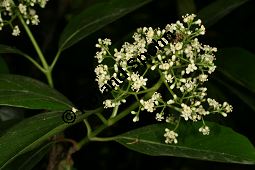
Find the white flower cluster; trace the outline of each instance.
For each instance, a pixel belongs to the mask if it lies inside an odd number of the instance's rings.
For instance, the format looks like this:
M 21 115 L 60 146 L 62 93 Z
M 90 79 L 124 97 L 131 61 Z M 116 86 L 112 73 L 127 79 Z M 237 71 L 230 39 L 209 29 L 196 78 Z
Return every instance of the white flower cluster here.
M 6 25 L 10 26 L 13 30 L 12 34 L 13 36 L 17 36 L 20 34 L 20 30 L 18 26 L 17 25 L 13 26 L 12 24 L 13 20 L 18 16 L 16 15 L 21 15 L 24 19 L 26 23 L 27 24 L 38 25 L 40 21 L 39 22 L 39 18 L 34 8 L 35 5 L 39 5 L 42 8 L 44 8 L 48 0 L 19 0 L 14 2 L 13 0 L 1 0 L 0 3 L 0 31 Z
M 232 111 L 233 107 L 226 102 L 220 104 L 215 100 L 207 97 L 207 88 L 202 85 L 208 80 L 208 76 L 213 73 L 216 67 L 214 64 L 216 48 L 201 44 L 197 37 L 205 34 L 205 28 L 201 23 L 200 19 L 196 20 L 194 14 L 188 15 L 183 16 L 183 23 L 179 21 L 175 23 L 166 25 L 165 29 L 153 29 L 150 27 L 138 28 L 133 36 L 134 42 L 132 43 L 125 42 L 120 50 L 114 49 L 113 55 L 110 51 L 111 40 L 107 39 L 100 39 L 96 47 L 100 48 L 95 57 L 98 61 L 99 65 L 95 68 L 96 77 L 101 93 L 111 93 L 114 98 L 104 101 L 105 108 L 109 108 L 119 106 L 122 100 L 132 96 L 139 104 L 138 110 L 130 112 L 135 115 L 133 122 L 139 121 L 139 115 L 140 111 L 155 112 L 155 117 L 157 121 L 163 121 L 176 124 L 177 128 L 180 120 L 197 122 L 202 121 L 203 125 L 198 131 L 204 135 L 208 135 L 210 131 L 209 127 L 205 123 L 203 118 L 208 115 L 218 113 L 225 117 Z M 166 139 L 165 143 L 177 143 L 177 138 L 178 134 L 173 130 L 166 129 L 165 135 Z M 144 94 L 151 94 L 149 98 Z

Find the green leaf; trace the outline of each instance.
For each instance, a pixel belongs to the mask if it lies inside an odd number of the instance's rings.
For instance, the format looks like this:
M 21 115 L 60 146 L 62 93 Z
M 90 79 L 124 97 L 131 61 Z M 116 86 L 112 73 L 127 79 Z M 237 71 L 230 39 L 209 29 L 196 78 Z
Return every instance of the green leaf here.
M 232 93 L 233 94 L 240 98 L 242 102 L 243 102 L 249 106 L 254 112 L 255 110 L 255 94 L 250 92 L 250 91 L 240 86 L 237 86 L 234 82 L 230 82 L 226 81 L 227 77 L 224 78 L 226 79 L 218 78 L 217 76 L 217 81 L 223 85 L 227 89 L 231 91 Z
M 0 54 L 0 73 L 9 73 L 9 70 L 7 65 L 3 58 L 2 58 Z
M 115 0 L 110 0 L 110 1 L 102 3 L 98 3 L 89 7 L 89 8 L 85 9 L 82 13 L 75 17 L 73 17 L 62 33 L 60 37 L 59 43 L 59 47 L 62 51 L 63 50 L 73 45 L 90 34 L 100 29 L 106 25 L 133 11 L 151 1 L 152 0 L 127 0 L 123 1 Z
M 22 156 L 24 159 L 23 163 L 22 161 L 21 164 L 16 168 L 19 168 L 21 170 L 30 170 L 34 168 L 34 166 L 36 166 L 50 150 L 51 146 L 54 143 L 49 143 L 44 146 L 37 147 L 39 148 L 37 149 L 36 149 L 24 154 L 19 157 L 16 159 L 20 161 L 21 159 L 20 157 Z M 17 163 L 13 163 L 16 165 L 17 165 Z M 8 169 L 10 168 L 5 168 Z
M 255 78 L 254 80 L 255 70 L 254 64 L 255 62 L 255 55 L 252 53 L 244 49 L 240 48 L 225 48 L 227 49 L 222 49 L 217 53 L 217 57 L 216 64 L 218 66 L 218 70 L 233 81 L 245 87 L 254 92 L 255 92 Z
M 0 137 L 0 169 L 16 158 L 18 156 L 34 149 L 35 149 L 48 139 L 54 131 L 61 131 L 56 129 L 57 127 L 62 125 L 63 127 L 60 129 L 62 130 L 69 125 L 64 123 L 61 117 L 62 112 L 48 112 L 46 113 L 40 114 L 27 119 L 21 122 L 9 130 L 4 135 Z
M 0 54 L 3 53 L 9 53 L 16 54 L 20 55 L 24 57 L 31 62 L 40 70 L 43 72 L 45 71 L 44 68 L 41 67 L 40 64 L 36 63 L 38 62 L 36 61 L 31 57 L 29 55 L 14 47 L 11 47 L 6 45 L 0 44 Z
M 173 156 L 190 158 L 203 160 L 223 162 L 239 163 L 244 164 L 255 164 L 255 150 L 253 146 L 247 138 L 235 132 L 229 128 L 219 125 L 215 123 L 211 123 L 207 122 L 208 127 L 209 126 L 211 131 L 210 134 L 205 136 L 198 132 L 198 128 L 202 125 L 199 123 L 181 124 L 177 131 L 179 135 L 177 144 L 165 144 L 164 141 L 165 140 L 164 136 L 165 128 L 173 129 L 174 127 L 168 124 L 158 124 L 146 126 L 123 134 L 117 137 L 116 141 L 128 148 L 135 151 L 154 156 Z
M 10 128 L 22 120 L 23 119 L 9 119 L 11 120 L 7 120 L 2 122 L 0 120 L 0 136 L 1 136 Z
M 2 44 L 0 44 L 0 53 L 4 53 L 2 54 L 6 53 L 10 53 L 22 55 L 24 56 L 25 55 L 26 57 L 26 54 L 20 50 L 14 47 L 12 47 Z
M 31 78 L 15 75 L 10 75 L 0 74 L 0 105 L 9 106 L 19 107 L 33 109 L 38 109 L 59 110 L 63 110 L 71 108 L 72 106 L 71 102 L 65 97 L 60 93 L 46 85 L 45 84 Z
M 38 147 L 38 148 L 28 152 L 19 156 L 9 164 L 3 168 L 1 169 L 4 170 L 16 169 L 23 170 L 30 170 L 34 168 L 43 158 L 49 151 L 51 146 L 54 143 L 52 142 L 45 145 Z
M 88 115 L 83 114 L 77 117 L 74 123 L 66 123 L 62 120 L 62 116 L 63 112 L 55 111 L 36 115 L 32 117 L 26 119 L 13 127 L 7 131 L 4 135 L 0 137 L 0 169 L 6 166 L 14 160 L 19 156 L 33 150 L 37 148 L 43 144 L 52 136 L 62 131 L 66 128 L 74 124 L 83 120 Z
M 250 0 L 217 0 L 208 5 L 198 12 L 198 16 L 203 22 L 203 23 L 206 27 L 210 27 L 211 26 L 221 19 L 234 10 L 245 3 L 249 1 Z

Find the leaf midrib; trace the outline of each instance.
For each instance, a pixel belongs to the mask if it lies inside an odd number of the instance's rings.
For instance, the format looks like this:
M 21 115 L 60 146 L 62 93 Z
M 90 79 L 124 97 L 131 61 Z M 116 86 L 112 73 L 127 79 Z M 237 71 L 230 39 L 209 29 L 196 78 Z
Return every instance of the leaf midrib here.
M 176 145 L 177 146 L 171 145 L 171 147 L 173 147 L 175 149 L 189 150 L 198 152 L 202 152 L 210 154 L 212 153 L 226 156 L 229 156 L 229 158 L 237 158 L 237 159 L 240 157 L 231 154 L 212 151 L 210 150 L 201 149 L 193 148 L 192 149 L 188 147 Z M 144 142 L 144 143 L 156 145 L 161 146 L 167 147 L 166 144 L 158 143 L 156 142 L 143 139 L 139 139 L 139 142 Z M 137 137 L 134 138 L 130 137 L 126 137 L 120 136 L 122 137 L 118 137 L 121 139 L 133 140 L 131 141 L 133 141 L 137 139 Z M 231 161 L 233 162 L 237 162 L 238 164 L 238 161 Z M 252 162 L 245 161 L 245 162 L 250 163 Z M 167 154 L 160 154 L 163 155 L 169 155 Z M 118 138 L 116 139 L 118 142 Z
M 31 91 L 23 90 L 10 90 L 0 89 L 0 93 L 1 91 L 10 92 L 14 92 L 18 93 L 21 92 L 20 94 L 23 95 L 31 94 L 35 96 L 41 97 L 43 99 L 47 98 L 57 102 L 61 104 L 63 104 L 71 108 L 72 106 L 68 104 L 57 98 L 52 97 L 50 96 L 44 95 L 40 93 L 36 93 Z M 8 96 L 10 95 L 4 95 L 0 94 L 0 97 Z M 12 94 L 16 96 L 19 94 L 17 94 Z M 32 96 L 30 99 L 33 98 Z M 24 100 L 26 100 L 25 98 Z M 29 100 L 28 98 L 27 100 Z
M 69 36 L 70 37 L 66 39 L 66 42 L 65 40 L 61 46 L 61 49 L 65 49 L 63 47 L 67 44 L 68 44 L 69 41 L 80 32 L 84 29 L 90 26 L 91 25 L 98 23 L 99 23 L 103 20 L 109 18 L 110 18 L 116 15 L 116 13 L 111 15 L 110 15 L 103 17 L 102 17 L 99 19 L 97 19 L 91 22 L 90 23 L 83 26 L 79 29 Z M 118 13 L 119 15 L 119 12 Z

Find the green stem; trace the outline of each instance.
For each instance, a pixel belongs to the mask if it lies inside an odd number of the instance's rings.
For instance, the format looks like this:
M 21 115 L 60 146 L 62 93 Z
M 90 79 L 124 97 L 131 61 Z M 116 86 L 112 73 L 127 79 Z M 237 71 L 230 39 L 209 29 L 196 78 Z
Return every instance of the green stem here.
M 125 110 L 123 111 L 115 117 L 114 118 L 110 118 L 108 121 L 108 125 L 110 126 L 114 124 L 129 114 L 132 110 L 136 109 L 139 105 L 139 102 L 136 102 L 130 106 Z
M 86 120 L 88 119 L 85 119 L 83 120 L 86 126 L 87 132 L 87 136 L 90 136 L 92 130 L 90 125 L 88 121 Z
M 22 17 L 20 13 L 18 13 L 18 17 L 22 24 L 30 40 L 34 47 L 34 49 L 35 49 L 42 64 L 45 71 L 43 72 L 45 75 L 50 86 L 53 87 L 53 82 L 52 77 L 51 70 L 39 46 L 38 45 L 38 44 L 29 28 Z
M 107 124 L 107 121 L 105 117 L 100 113 L 96 113 L 96 116 L 105 124 Z
M 110 141 L 115 139 L 115 137 L 97 137 L 97 135 L 108 127 L 116 123 L 123 118 L 128 115 L 131 111 L 135 109 L 139 106 L 139 102 L 138 101 L 136 102 L 130 106 L 125 110 L 120 113 L 116 116 L 108 120 L 108 124 L 106 125 L 104 124 L 95 129 L 96 130 L 89 133 L 89 136 L 86 137 L 79 142 L 77 146 L 78 146 L 78 149 L 82 148 L 85 145 L 90 141 Z M 161 78 L 151 89 L 151 91 L 147 93 L 144 97 L 145 101 L 146 100 L 152 96 L 154 92 L 158 90 L 163 82 Z
M 173 97 L 175 95 L 171 88 L 170 88 L 163 75 L 161 71 L 159 71 L 161 78 L 168 90 L 171 94 Z
M 128 108 L 116 116 L 117 117 L 111 118 L 109 119 L 108 122 L 109 125 L 112 125 L 119 121 L 121 119 L 128 115 L 130 112 L 139 106 L 139 101 L 137 101 Z M 162 83 L 162 79 L 160 79 L 151 89 L 151 91 L 147 93 L 144 97 L 145 101 L 146 100 L 152 96 L 155 91 L 157 91 L 160 87 Z
M 52 71 L 61 53 L 61 50 L 58 50 L 58 51 L 51 65 L 50 64 L 50 68 Z
M 94 134 L 90 134 L 90 136 L 88 136 L 82 139 L 77 145 L 78 150 L 82 148 L 84 146 L 91 141 L 91 138 L 95 137 L 97 135 L 109 126 L 102 124 L 104 125 L 99 126 L 93 133 Z
M 96 141 L 103 142 L 112 141 L 116 139 L 116 136 L 112 137 L 91 137 L 90 140 L 92 141 Z
M 112 118 L 114 118 L 117 114 L 119 106 L 118 104 L 116 107 L 114 107 L 111 117 Z
M 20 14 L 18 16 L 22 24 L 30 39 L 38 55 L 38 56 L 40 59 L 44 68 L 47 68 L 48 66 L 48 65 L 39 46 L 38 45 L 32 33 L 29 28 Z
M 181 117 L 179 117 L 177 124 L 173 131 L 176 131 L 178 129 L 180 121 L 181 121 Z
M 47 71 L 42 67 L 41 66 L 38 62 L 37 64 L 37 61 L 36 61 L 31 57 L 30 56 L 25 54 L 20 54 L 27 59 L 37 67 L 41 72 L 45 73 Z
M 104 110 L 103 107 L 99 107 L 99 108 L 92 110 L 84 110 L 85 113 L 84 114 L 80 114 L 81 117 L 85 119 L 86 118 L 94 114 L 100 113 Z

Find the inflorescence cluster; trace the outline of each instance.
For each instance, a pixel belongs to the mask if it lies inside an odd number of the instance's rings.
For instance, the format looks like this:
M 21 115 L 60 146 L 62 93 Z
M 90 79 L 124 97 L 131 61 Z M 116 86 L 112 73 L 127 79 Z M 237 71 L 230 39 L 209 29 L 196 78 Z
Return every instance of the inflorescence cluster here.
M 195 19 L 195 14 L 187 15 L 183 16 L 183 22 L 178 21 L 175 23 L 166 25 L 165 29 L 153 29 L 150 27 L 138 28 L 133 36 L 134 42 L 132 43 L 125 42 L 120 50 L 115 49 L 111 54 L 109 47 L 111 44 L 111 39 L 99 39 L 96 47 L 100 48 L 95 57 L 97 58 L 99 65 L 95 68 L 96 80 L 102 93 L 111 93 L 114 99 L 108 99 L 103 102 L 105 108 L 116 108 L 121 104 L 126 102 L 127 98 L 132 96 L 139 103 L 139 107 L 130 113 L 134 115 L 133 122 L 139 121 L 139 115 L 141 111 L 145 111 L 155 113 L 155 119 L 158 121 L 164 121 L 168 123 L 175 124 L 175 128 L 171 129 L 165 128 L 165 143 L 177 143 L 178 134 L 176 131 L 181 119 L 194 122 L 199 121 L 203 121 L 203 126 L 197 130 L 204 135 L 209 135 L 210 130 L 204 121 L 204 117 L 210 114 L 219 114 L 226 117 L 228 113 L 232 112 L 233 107 L 226 102 L 222 104 L 218 103 L 215 99 L 207 98 L 207 88 L 202 85 L 208 80 L 208 76 L 215 71 L 216 66 L 214 64 L 216 48 L 201 44 L 197 37 L 205 34 L 205 28 L 201 23 L 201 19 Z M 143 98 L 145 93 L 152 93 L 148 99 Z M 159 88 L 155 89 L 153 85 L 160 84 Z M 156 84 L 155 79 L 158 80 Z
M 48 0 L 18 0 L 18 3 L 17 1 L 9 0 L 1 0 L 0 3 L 0 29 L 1 31 L 4 26 L 9 26 L 13 29 L 12 34 L 13 36 L 17 36 L 20 34 L 20 30 L 18 25 L 13 25 L 13 21 L 19 16 L 20 16 L 25 20 L 26 24 L 38 25 L 40 21 L 39 22 L 39 18 L 34 8 L 35 5 L 39 5 L 42 8 L 44 8 Z

